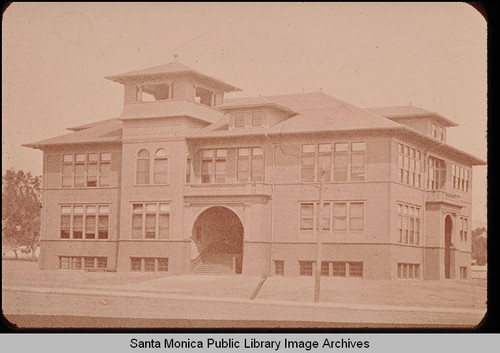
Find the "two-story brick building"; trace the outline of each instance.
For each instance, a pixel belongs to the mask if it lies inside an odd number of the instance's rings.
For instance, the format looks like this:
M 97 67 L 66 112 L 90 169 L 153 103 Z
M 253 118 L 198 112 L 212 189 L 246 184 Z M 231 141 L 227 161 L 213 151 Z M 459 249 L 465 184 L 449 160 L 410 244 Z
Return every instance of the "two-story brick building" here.
M 26 145 L 43 151 L 43 198 L 40 265 L 45 269 L 102 269 L 122 271 L 154 271 L 176 274 L 195 272 L 232 272 L 255 275 L 312 275 L 315 270 L 317 240 L 315 234 L 320 177 L 324 183 L 321 234 L 323 243 L 321 271 L 324 276 L 341 277 L 427 279 L 470 278 L 471 247 L 470 230 L 472 167 L 486 162 L 446 144 L 446 128 L 457 125 L 441 115 L 411 106 L 363 109 L 322 93 L 293 94 L 225 100 L 224 95 L 240 89 L 175 62 L 106 78 L 124 85 L 124 112 L 117 118 L 70 128 L 70 134 Z

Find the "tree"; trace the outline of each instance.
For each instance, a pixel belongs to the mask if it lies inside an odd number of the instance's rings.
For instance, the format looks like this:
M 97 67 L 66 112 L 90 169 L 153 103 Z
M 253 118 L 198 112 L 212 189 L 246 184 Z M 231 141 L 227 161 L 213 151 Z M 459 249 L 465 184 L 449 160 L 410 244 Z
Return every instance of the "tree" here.
M 487 261 L 487 242 L 486 238 L 481 235 L 486 232 L 486 228 L 482 227 L 476 229 L 472 231 L 472 258 L 476 260 L 478 265 L 485 265 Z
M 11 169 L 6 171 L 2 178 L 2 240 L 3 244 L 13 250 L 17 259 L 18 255 L 17 252 L 20 246 L 27 246 L 30 250 L 34 259 L 40 232 L 40 213 L 41 205 L 40 201 L 41 191 L 41 177 L 32 175 L 21 170 L 17 171 Z

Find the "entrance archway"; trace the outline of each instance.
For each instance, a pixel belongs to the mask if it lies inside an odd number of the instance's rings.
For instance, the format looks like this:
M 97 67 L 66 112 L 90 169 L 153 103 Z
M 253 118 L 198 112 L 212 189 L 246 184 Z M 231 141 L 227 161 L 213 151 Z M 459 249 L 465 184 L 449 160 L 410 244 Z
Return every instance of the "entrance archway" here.
M 445 219 L 445 224 L 444 241 L 445 249 L 444 260 L 445 278 L 449 279 L 451 275 L 451 252 L 452 238 L 453 222 L 451 218 L 452 217 L 448 215 Z
M 197 218 L 193 226 L 192 237 L 196 250 L 194 255 L 192 268 L 195 273 L 242 273 L 243 245 L 243 226 L 240 219 L 233 211 L 226 207 L 220 206 L 215 206 L 209 208 L 201 213 Z

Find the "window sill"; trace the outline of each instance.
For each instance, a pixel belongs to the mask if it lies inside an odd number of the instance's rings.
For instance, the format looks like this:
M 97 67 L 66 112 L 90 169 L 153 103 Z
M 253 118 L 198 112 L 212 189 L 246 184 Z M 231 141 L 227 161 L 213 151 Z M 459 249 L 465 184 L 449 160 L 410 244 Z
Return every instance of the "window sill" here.
M 168 184 L 135 184 L 132 186 L 137 187 L 148 187 L 163 186 L 163 187 L 166 186 L 170 186 L 170 184 L 166 183 Z

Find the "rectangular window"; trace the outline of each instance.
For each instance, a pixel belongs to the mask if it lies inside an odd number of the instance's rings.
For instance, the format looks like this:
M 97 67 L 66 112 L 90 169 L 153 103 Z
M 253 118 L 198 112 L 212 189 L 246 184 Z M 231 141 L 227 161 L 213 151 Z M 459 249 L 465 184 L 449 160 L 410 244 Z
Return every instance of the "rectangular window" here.
M 301 203 L 300 216 L 300 229 L 303 230 L 312 230 L 313 228 L 313 221 L 314 223 L 313 214 L 313 204 L 311 203 L 303 203 L 302 205 Z
M 264 180 L 264 160 L 263 149 L 259 147 L 257 147 L 250 149 L 252 150 L 251 161 L 251 181 L 254 182 L 263 182 Z
M 323 261 L 322 263 L 321 261 L 321 275 L 324 276 L 329 276 L 330 274 L 330 266 L 329 262 L 327 262 Z
M 105 257 L 97 257 L 97 268 L 102 269 L 108 268 L 107 267 L 107 258 Z
M 274 263 L 274 274 L 277 276 L 284 276 L 284 261 L 282 260 L 275 260 Z
M 402 144 L 398 144 L 398 164 L 399 174 L 398 172 L 400 182 L 410 186 L 419 187 L 421 186 L 421 177 L 422 171 L 421 164 L 422 152 L 413 148 Z
M 460 267 L 460 279 L 465 280 L 467 279 L 467 267 Z
M 187 183 L 191 183 L 191 159 L 189 158 L 187 158 L 186 161 L 185 179 L 186 184 Z
M 438 190 L 442 189 L 446 180 L 446 166 L 445 161 L 431 156 L 428 159 L 428 171 L 427 190 Z
M 97 185 L 98 173 L 98 154 L 94 153 L 92 153 L 87 155 L 87 179 L 86 186 L 89 187 L 96 187 Z
M 468 219 L 466 218 L 460 217 L 459 222 L 460 236 L 460 240 L 464 242 L 467 242 L 468 240 Z
M 87 269 L 91 269 L 95 268 L 95 262 L 96 258 L 94 257 L 84 257 L 84 268 Z
M 361 181 L 365 180 L 365 157 L 366 143 L 352 143 L 351 148 L 351 170 L 350 181 Z
M 134 272 L 142 272 L 140 271 L 149 272 L 168 272 L 168 258 L 148 258 L 130 257 L 131 271 Z
M 109 205 L 77 205 L 73 206 L 61 206 L 61 239 L 96 239 L 97 233 L 99 239 L 108 239 L 109 217 L 108 219 Z
M 168 258 L 158 258 L 158 271 L 161 272 L 168 272 Z
M 397 205 L 398 219 L 397 223 L 398 231 L 398 242 L 401 243 L 417 245 L 420 243 L 420 207 L 417 207 L 410 205 L 399 203 Z
M 62 186 L 65 187 L 71 187 L 73 184 L 73 155 L 69 154 L 70 155 L 63 155 L 62 176 Z
M 68 257 L 64 257 L 60 256 L 59 258 L 60 262 L 60 269 L 69 269 L 69 262 L 70 258 Z
M 363 263 L 361 262 L 349 262 L 349 277 L 360 277 L 360 279 L 363 275 Z
M 399 263 L 398 264 L 398 278 L 403 279 L 419 279 L 420 277 L 419 268 L 419 264 Z
M 300 276 L 312 276 L 313 274 L 313 261 L 299 261 L 299 265 L 300 273 L 299 271 Z
M 350 203 L 350 229 L 359 231 L 364 229 L 364 204 L 362 203 Z
M 348 165 L 349 157 L 348 153 L 349 149 L 349 143 L 336 143 L 334 147 L 334 181 L 348 181 Z
M 170 221 L 170 204 L 166 203 L 134 203 L 132 206 L 132 227 L 131 232 L 132 239 L 169 239 Z
M 89 153 L 87 154 L 67 154 L 63 155 L 62 174 L 62 187 L 85 187 L 110 186 L 111 157 L 111 153 Z
M 301 166 L 301 182 L 313 182 L 315 179 L 314 171 L 315 167 L 315 145 L 302 145 Z
M 347 228 L 346 215 L 347 217 L 347 204 L 345 203 L 334 203 L 333 206 L 333 229 L 336 230 L 346 230 Z
M 236 112 L 234 115 L 235 123 L 235 127 L 244 127 L 245 125 L 245 113 L 243 112 Z
M 154 272 L 155 270 L 155 259 L 153 258 L 144 258 L 144 271 L 147 272 Z
M 238 149 L 237 168 L 237 178 L 238 182 L 245 182 L 249 181 L 250 171 L 250 148 L 240 148 L 242 149 Z
M 452 184 L 455 189 L 463 191 L 468 192 L 469 186 L 469 179 L 471 172 L 467 169 L 463 167 L 452 164 Z
M 332 148 L 331 144 L 318 144 L 318 155 L 317 172 L 317 176 L 318 180 L 321 180 L 321 176 L 323 177 L 323 181 L 327 182 L 331 182 L 331 177 L 332 155 Z
M 259 111 L 260 112 L 252 112 L 252 126 L 255 127 L 259 127 L 263 125 L 263 112 Z
M 226 168 L 227 150 L 223 149 L 219 149 L 215 150 L 202 150 L 202 163 L 201 167 L 202 175 L 202 183 L 226 183 L 226 175 L 227 173 Z
M 71 258 L 72 262 L 72 269 L 75 270 L 81 270 L 82 268 L 82 258 L 80 257 L 73 257 Z
M 141 258 L 131 258 L 131 271 L 138 272 L 140 272 L 142 269 L 141 262 Z
M 335 277 L 346 277 L 346 263 L 344 262 L 333 262 L 332 265 L 332 271 L 333 269 L 332 275 Z

